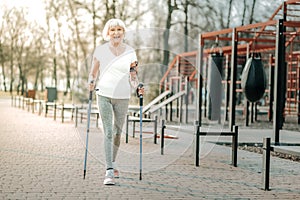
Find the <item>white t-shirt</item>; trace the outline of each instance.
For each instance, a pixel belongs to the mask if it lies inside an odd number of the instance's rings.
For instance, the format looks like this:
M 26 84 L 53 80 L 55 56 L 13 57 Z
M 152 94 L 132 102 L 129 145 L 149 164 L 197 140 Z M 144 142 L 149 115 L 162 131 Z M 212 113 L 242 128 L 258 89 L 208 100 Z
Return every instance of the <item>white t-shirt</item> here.
M 110 51 L 109 47 L 109 43 L 104 43 L 106 44 L 101 45 L 96 48 L 94 52 L 94 57 L 100 62 L 99 77 L 96 86 L 96 94 L 107 97 L 119 99 L 130 99 L 131 89 L 129 78 L 130 74 L 130 64 L 138 60 L 135 52 L 133 48 L 126 44 L 125 52 L 118 56 L 116 56 Z

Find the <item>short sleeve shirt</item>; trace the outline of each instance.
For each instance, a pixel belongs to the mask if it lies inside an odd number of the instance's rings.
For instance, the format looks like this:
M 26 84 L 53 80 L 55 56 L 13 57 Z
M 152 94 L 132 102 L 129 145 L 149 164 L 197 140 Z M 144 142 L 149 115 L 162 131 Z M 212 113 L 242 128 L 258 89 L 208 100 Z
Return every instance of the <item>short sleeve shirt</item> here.
M 94 56 L 100 63 L 100 67 L 99 72 L 100 70 L 99 78 L 96 85 L 96 93 L 99 95 L 112 98 L 119 99 L 129 99 L 131 94 L 131 88 L 129 80 L 130 70 L 130 64 L 138 60 L 135 52 L 133 48 L 126 44 L 125 51 L 121 55 L 117 56 L 112 53 L 109 48 L 109 43 L 104 43 L 106 44 L 101 45 L 96 48 L 94 52 Z

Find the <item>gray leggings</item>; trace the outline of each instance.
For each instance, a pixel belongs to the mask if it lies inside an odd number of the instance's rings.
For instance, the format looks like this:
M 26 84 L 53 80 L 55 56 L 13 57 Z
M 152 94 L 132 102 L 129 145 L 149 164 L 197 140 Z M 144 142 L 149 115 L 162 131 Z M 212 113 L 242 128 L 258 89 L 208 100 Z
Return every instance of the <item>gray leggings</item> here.
M 105 136 L 104 141 L 104 146 L 106 161 L 106 169 L 113 168 L 112 162 L 116 162 L 115 161 L 120 144 L 120 140 L 123 126 L 125 118 L 128 108 L 129 99 L 115 99 L 97 95 L 97 100 L 98 106 L 102 121 Z

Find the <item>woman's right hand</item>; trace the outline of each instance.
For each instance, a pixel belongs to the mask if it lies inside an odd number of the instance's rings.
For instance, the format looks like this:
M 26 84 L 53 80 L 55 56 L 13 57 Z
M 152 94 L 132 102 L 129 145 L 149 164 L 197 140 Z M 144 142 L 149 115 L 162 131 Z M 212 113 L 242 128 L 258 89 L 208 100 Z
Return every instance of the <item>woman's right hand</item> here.
M 88 82 L 89 86 L 89 90 L 92 91 L 95 89 L 95 81 L 99 71 L 100 62 L 94 57 L 93 62 L 94 64 L 90 74 L 89 75 Z

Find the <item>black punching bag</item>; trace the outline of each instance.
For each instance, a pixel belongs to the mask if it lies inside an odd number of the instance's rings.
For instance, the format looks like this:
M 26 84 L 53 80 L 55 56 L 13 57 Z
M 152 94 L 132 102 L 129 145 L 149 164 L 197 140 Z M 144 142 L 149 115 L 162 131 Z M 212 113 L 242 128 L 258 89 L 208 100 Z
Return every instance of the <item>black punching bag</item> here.
M 242 73 L 241 81 L 241 85 L 244 93 L 248 101 L 253 102 L 255 102 L 262 98 L 264 94 L 266 87 L 266 76 L 263 65 L 260 55 L 255 55 L 251 56 L 247 61 Z
M 208 70 L 208 119 L 211 120 L 220 120 L 221 114 L 222 93 L 222 82 L 223 66 L 223 62 L 224 58 L 223 53 L 212 53 L 210 57 L 210 61 L 209 59 L 210 64 Z

